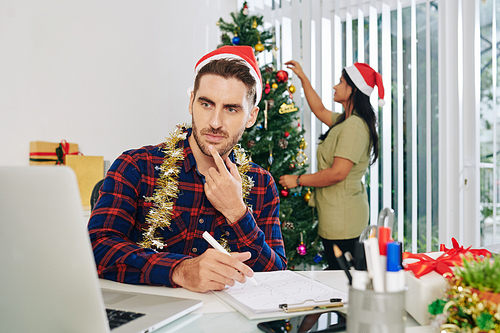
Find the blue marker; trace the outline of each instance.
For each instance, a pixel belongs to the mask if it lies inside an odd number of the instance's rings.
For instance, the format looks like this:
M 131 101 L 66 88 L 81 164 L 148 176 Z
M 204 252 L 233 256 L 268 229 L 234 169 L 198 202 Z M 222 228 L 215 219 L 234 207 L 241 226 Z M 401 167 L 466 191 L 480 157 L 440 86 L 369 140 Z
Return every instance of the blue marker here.
M 387 260 L 386 283 L 386 292 L 396 292 L 403 291 L 405 287 L 405 272 L 401 264 L 401 242 L 394 241 L 387 243 Z

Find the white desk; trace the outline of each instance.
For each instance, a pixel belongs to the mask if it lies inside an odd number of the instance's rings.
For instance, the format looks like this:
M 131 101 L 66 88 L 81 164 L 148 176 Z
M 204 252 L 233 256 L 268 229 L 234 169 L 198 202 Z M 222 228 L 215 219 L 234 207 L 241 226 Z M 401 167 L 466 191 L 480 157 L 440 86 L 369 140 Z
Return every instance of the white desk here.
M 199 309 L 188 315 L 154 332 L 157 333 L 169 333 L 174 332 L 191 333 L 195 332 L 206 333 L 219 333 L 230 332 L 253 333 L 263 333 L 257 328 L 257 324 L 263 320 L 249 320 L 210 292 L 206 293 L 200 293 L 192 292 L 182 288 L 170 288 L 164 287 L 142 286 L 123 284 L 101 279 L 100 282 L 102 288 L 116 290 L 179 297 L 193 299 L 198 299 L 203 301 L 203 306 Z M 299 273 L 346 292 L 348 291 L 347 279 L 343 271 L 305 271 Z M 408 316 L 406 333 L 428 333 L 435 332 L 428 326 L 421 326 L 412 318 Z M 291 314 L 284 314 L 283 318 L 291 317 Z

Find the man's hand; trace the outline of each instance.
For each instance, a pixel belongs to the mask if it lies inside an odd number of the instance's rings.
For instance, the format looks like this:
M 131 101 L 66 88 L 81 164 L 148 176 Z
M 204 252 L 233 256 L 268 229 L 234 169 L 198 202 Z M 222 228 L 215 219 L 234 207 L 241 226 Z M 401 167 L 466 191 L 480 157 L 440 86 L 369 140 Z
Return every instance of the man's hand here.
M 225 216 L 230 225 L 240 219 L 246 212 L 246 207 L 243 201 L 242 194 L 242 181 L 238 171 L 236 165 L 230 161 L 229 157 L 225 158 L 229 171 L 221 157 L 215 148 L 211 144 L 208 148 L 211 153 L 217 168 L 209 168 L 208 173 L 205 177 L 206 181 L 204 187 L 207 197 L 214 207 Z
M 251 257 L 250 252 L 236 253 L 229 255 L 220 252 L 214 249 L 207 249 L 207 251 L 198 257 L 184 260 L 175 267 L 172 276 L 173 282 L 180 286 L 192 291 L 199 292 L 204 292 L 212 290 L 220 290 L 224 289 L 225 285 L 234 286 L 236 280 L 241 283 L 246 281 L 246 276 L 250 277 L 254 275 L 252 269 L 242 263 Z

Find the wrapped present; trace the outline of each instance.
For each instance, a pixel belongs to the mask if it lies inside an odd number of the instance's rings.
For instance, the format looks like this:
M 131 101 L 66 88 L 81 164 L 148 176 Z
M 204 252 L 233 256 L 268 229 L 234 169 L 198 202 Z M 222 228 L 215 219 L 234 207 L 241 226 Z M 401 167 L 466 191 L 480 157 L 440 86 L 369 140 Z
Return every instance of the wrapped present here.
M 421 325 L 429 325 L 431 321 L 431 316 L 428 312 L 428 305 L 432 303 L 436 298 L 440 297 L 447 286 L 446 278 L 440 273 L 434 270 L 431 270 L 425 274 L 417 277 L 412 270 L 408 270 L 405 272 L 406 284 L 408 288 L 406 298 L 406 311 Z M 445 253 L 443 252 L 433 252 L 429 253 L 423 254 L 426 262 L 437 259 Z M 404 259 L 405 265 L 409 263 L 415 263 L 417 261 L 409 259 Z M 418 274 L 424 271 L 417 271 Z M 450 267 L 446 266 L 447 270 Z
M 68 155 L 78 155 L 78 144 L 74 143 L 69 143 L 63 140 L 59 143 L 42 141 L 34 141 L 30 142 L 30 165 L 48 165 L 65 164 L 65 157 Z
M 421 325 L 429 325 L 431 321 L 431 316 L 428 311 L 428 305 L 442 296 L 448 285 L 446 278 L 453 276 L 453 267 L 462 265 L 462 257 L 466 255 L 475 257 L 492 255 L 489 251 L 482 249 L 471 249 L 471 247 L 465 248 L 459 245 L 455 238 L 452 238 L 453 247 L 449 249 L 441 243 L 440 252 L 435 252 L 415 254 L 407 252 L 403 253 L 404 264 L 406 272 L 406 281 L 408 289 L 406 300 L 406 311 Z
M 102 156 L 93 156 L 71 155 L 66 155 L 66 165 L 74 170 L 77 177 L 83 208 L 88 210 L 90 206 L 90 199 L 92 191 L 96 183 L 104 178 L 104 165 Z

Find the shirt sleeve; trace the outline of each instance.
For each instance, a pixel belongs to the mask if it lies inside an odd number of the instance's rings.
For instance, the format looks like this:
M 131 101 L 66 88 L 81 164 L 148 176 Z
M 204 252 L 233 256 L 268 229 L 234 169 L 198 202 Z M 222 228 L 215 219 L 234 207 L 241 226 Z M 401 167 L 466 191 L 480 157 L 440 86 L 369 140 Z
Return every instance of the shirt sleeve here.
M 357 116 L 351 116 L 341 124 L 342 128 L 338 135 L 336 147 L 334 152 L 334 156 L 344 158 L 349 160 L 356 164 L 359 162 L 363 154 L 366 154 L 370 141 L 368 129 L 363 120 Z
M 133 284 L 142 284 L 175 286 L 171 279 L 171 273 L 174 267 L 183 260 L 191 257 L 181 254 L 162 252 L 140 247 L 136 244 L 141 238 L 143 230 L 146 225 L 137 218 L 145 207 L 141 207 L 141 202 L 144 202 L 141 188 L 148 188 L 148 182 L 155 182 L 153 170 L 150 177 L 140 173 L 138 163 L 128 154 L 124 152 L 113 164 L 108 172 L 102 187 L 100 197 L 90 217 L 88 228 L 99 277 L 115 281 Z M 155 170 L 150 165 L 150 169 Z
M 286 269 L 287 264 L 281 231 L 279 217 L 279 197 L 273 177 L 267 173 L 258 173 L 256 184 L 252 190 L 256 192 L 257 201 L 254 206 L 262 209 L 252 211 L 248 208 L 245 215 L 237 222 L 226 227 L 228 231 L 227 238 L 231 248 L 238 252 L 244 252 L 249 251 L 252 258 L 244 262 L 255 271 L 263 271 L 282 270 Z
M 342 114 L 340 113 L 332 112 L 331 116 L 332 124 L 336 124 L 335 123 L 340 115 Z

